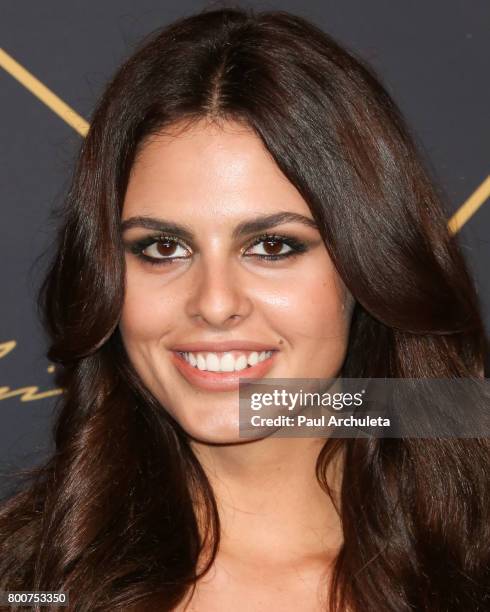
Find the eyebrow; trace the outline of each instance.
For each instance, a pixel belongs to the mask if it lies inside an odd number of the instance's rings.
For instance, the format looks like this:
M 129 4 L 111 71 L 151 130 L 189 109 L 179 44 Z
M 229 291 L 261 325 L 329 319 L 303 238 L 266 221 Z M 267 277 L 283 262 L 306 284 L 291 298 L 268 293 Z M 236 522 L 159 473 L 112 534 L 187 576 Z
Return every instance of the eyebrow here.
M 311 228 L 318 230 L 318 226 L 314 220 L 301 214 L 286 211 L 272 214 L 259 216 L 243 221 L 236 226 L 233 232 L 233 239 L 239 239 L 258 232 L 262 232 L 282 224 L 289 223 L 299 223 Z M 189 226 L 176 223 L 157 218 L 145 216 L 138 216 L 127 219 L 121 223 L 121 233 L 133 228 L 143 228 L 176 235 L 187 241 L 192 241 L 194 237 L 194 233 Z

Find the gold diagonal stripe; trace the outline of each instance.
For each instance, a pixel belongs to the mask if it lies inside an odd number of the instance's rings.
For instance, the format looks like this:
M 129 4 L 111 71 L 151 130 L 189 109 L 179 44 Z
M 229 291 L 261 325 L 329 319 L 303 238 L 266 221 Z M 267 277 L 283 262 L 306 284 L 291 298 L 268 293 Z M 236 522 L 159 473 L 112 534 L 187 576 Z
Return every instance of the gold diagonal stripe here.
M 54 112 L 81 135 L 84 136 L 88 133 L 89 125 L 86 120 L 79 115 L 28 71 L 16 61 L 0 47 L 0 66 L 3 68 Z
M 488 176 L 469 198 L 465 201 L 454 215 L 450 219 L 448 223 L 448 227 L 451 234 L 457 233 L 463 226 L 476 212 L 490 196 L 490 176 Z
M 17 62 L 0 47 L 0 65 L 72 127 L 82 136 L 86 136 L 89 128 L 88 122 L 86 121 Z M 457 233 L 490 196 L 490 175 L 461 206 L 448 222 L 448 228 L 451 234 Z

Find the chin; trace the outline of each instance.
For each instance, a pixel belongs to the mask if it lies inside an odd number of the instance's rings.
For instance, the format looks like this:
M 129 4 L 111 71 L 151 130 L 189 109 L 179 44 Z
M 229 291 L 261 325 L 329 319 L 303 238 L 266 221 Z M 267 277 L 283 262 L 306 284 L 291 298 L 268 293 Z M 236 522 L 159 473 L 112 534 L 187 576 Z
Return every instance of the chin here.
M 196 427 L 194 428 L 185 428 L 186 433 L 195 441 L 204 444 L 236 444 L 248 441 L 244 438 L 240 438 L 238 431 L 234 428 L 229 429 L 225 428 L 218 430 L 214 429 L 210 430 L 200 427 Z
M 241 444 L 269 437 L 272 433 L 270 428 L 261 430 L 257 429 L 253 431 L 253 436 L 249 430 L 246 436 L 243 432 L 240 436 L 239 426 L 238 422 L 234 420 L 231 422 L 220 422 L 219 425 L 215 422 L 206 424 L 202 422 L 192 424 L 179 422 L 184 431 L 195 441 L 204 444 L 217 444 L 224 445 Z
M 231 444 L 245 441 L 245 438 L 240 438 L 239 423 L 237 418 L 223 418 L 223 414 L 215 415 L 207 415 L 195 413 L 188 418 L 180 418 L 173 413 L 174 418 L 188 435 L 189 437 L 198 442 L 209 444 Z

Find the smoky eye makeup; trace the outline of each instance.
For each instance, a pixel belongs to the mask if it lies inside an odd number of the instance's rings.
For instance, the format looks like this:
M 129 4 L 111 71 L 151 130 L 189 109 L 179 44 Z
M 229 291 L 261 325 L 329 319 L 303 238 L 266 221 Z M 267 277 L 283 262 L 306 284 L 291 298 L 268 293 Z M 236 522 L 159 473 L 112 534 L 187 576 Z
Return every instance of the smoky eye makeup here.
M 170 265 L 177 261 L 191 259 L 192 251 L 179 237 L 168 234 L 156 233 L 132 240 L 125 240 L 125 250 L 144 262 L 154 266 L 163 265 Z M 241 250 L 242 256 L 246 258 L 254 258 L 261 261 L 277 262 L 296 257 L 308 251 L 312 243 L 289 234 L 265 232 L 249 240 Z
M 125 241 L 125 247 L 126 251 L 145 261 L 153 262 L 154 260 L 167 262 L 171 259 L 176 259 L 174 252 L 178 247 L 190 254 L 190 249 L 177 237 L 169 235 L 155 234 L 132 240 Z M 160 257 L 150 256 L 144 252 L 153 247 L 156 255 Z M 176 257 L 181 259 L 184 257 Z

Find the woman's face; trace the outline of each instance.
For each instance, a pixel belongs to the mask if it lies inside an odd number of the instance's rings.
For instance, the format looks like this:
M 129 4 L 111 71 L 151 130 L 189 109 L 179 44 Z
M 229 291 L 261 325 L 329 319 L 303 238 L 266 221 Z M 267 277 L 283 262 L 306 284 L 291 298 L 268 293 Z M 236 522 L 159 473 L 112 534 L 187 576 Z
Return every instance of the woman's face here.
M 132 169 L 122 213 L 126 263 L 126 293 L 119 327 L 129 358 L 145 385 L 192 437 L 203 442 L 238 442 L 238 378 L 326 378 L 338 376 L 346 353 L 352 301 L 331 261 L 305 200 L 285 177 L 254 132 L 237 123 L 227 122 L 221 127 L 201 121 L 184 131 L 153 137 L 143 147 Z

